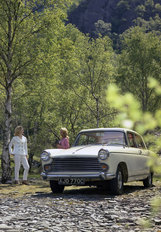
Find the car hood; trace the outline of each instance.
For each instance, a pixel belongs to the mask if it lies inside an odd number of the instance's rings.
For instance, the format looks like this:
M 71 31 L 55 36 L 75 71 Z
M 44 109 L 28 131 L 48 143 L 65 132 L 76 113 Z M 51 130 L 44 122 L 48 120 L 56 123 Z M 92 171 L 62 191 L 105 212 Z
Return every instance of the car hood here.
M 68 149 L 46 149 L 45 151 L 50 153 L 51 158 L 52 157 L 57 157 L 72 156 L 74 157 L 79 156 L 83 157 L 82 156 L 88 157 L 86 156 L 94 157 L 98 156 L 98 153 L 100 149 L 106 149 L 110 152 L 118 150 L 122 150 L 124 148 L 122 147 L 116 147 L 112 146 L 94 145 L 86 145 L 84 146 L 80 146 L 72 147 Z
M 94 145 L 87 145 L 89 146 L 85 145 L 87 146 L 82 146 L 72 147 L 68 149 L 48 149 L 44 151 L 49 152 L 51 157 L 57 157 L 70 156 L 68 155 L 73 156 L 91 156 L 89 157 L 93 156 L 97 156 L 99 151 L 103 146 L 102 145 L 98 145 L 92 146 Z

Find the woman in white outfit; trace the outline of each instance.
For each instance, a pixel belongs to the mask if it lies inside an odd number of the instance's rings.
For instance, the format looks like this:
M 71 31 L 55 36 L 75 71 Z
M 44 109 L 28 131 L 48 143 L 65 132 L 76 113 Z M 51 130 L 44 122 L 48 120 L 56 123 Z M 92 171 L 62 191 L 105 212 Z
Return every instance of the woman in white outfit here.
M 27 158 L 28 153 L 27 144 L 27 139 L 24 135 L 23 137 L 24 130 L 22 126 L 17 126 L 15 129 L 15 135 L 12 139 L 9 145 L 9 151 L 11 155 L 14 155 L 15 169 L 15 184 L 19 184 L 19 172 L 21 164 L 23 165 L 24 171 L 23 175 L 23 179 L 22 183 L 28 185 L 27 178 L 29 170 L 29 166 Z

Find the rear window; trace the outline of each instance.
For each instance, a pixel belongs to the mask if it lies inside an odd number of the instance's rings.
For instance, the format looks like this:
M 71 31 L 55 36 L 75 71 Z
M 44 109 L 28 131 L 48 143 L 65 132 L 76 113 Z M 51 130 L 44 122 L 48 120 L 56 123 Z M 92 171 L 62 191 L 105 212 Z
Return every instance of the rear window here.
M 145 145 L 142 139 L 139 135 L 135 135 L 136 144 L 138 148 L 140 148 L 145 149 Z

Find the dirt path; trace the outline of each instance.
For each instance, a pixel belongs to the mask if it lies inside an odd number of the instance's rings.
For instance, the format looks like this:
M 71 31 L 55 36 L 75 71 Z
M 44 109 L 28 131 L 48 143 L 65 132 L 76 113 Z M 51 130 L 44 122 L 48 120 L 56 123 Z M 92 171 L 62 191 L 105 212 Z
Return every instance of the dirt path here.
M 155 232 L 161 232 L 161 208 L 156 214 L 152 213 L 151 200 L 157 196 L 161 196 L 161 183 L 158 181 L 155 182 L 155 187 L 148 189 L 143 188 L 142 184 L 128 185 L 125 186 L 125 194 L 118 196 L 113 196 L 106 191 L 94 188 L 76 188 L 70 187 L 66 188 L 63 194 L 53 195 L 47 182 L 32 180 L 30 186 L 18 185 L 20 186 L 10 185 L 0 185 L 0 231 L 17 232 L 31 231 L 44 232 L 127 232 L 138 232 L 142 231 Z M 146 229 L 141 226 L 144 220 L 149 220 L 145 222 L 149 227 Z

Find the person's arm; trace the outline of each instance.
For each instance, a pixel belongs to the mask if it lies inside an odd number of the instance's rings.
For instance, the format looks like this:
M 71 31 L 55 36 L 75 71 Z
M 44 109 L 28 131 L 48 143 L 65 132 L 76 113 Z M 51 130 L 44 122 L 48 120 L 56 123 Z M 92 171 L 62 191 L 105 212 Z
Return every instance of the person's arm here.
M 27 143 L 27 138 L 25 138 L 25 147 L 24 145 L 25 151 L 25 155 L 28 156 L 28 152 Z
M 9 144 L 9 154 L 12 155 L 13 155 L 13 149 L 12 148 L 14 144 L 14 139 L 13 137 Z
M 64 148 L 61 146 L 63 145 L 57 144 L 57 148 L 61 148 L 59 149 Z

